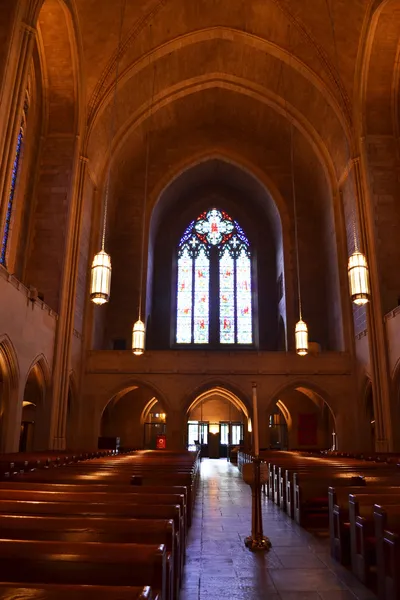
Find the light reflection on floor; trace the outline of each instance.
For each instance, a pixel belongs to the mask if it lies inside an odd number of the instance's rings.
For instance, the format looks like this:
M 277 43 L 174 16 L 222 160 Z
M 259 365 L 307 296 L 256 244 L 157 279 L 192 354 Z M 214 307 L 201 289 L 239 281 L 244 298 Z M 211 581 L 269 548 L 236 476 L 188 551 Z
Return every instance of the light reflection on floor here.
M 225 460 L 204 459 L 201 466 L 202 478 L 192 528 L 189 534 L 187 557 L 181 600 L 356 600 L 371 600 L 376 598 L 343 568 L 330 558 L 327 540 L 320 540 L 298 527 L 272 503 L 265 501 L 263 505 L 264 517 L 264 532 L 271 540 L 273 547 L 269 553 L 254 554 L 245 548 L 243 539 L 251 533 L 251 495 L 249 487 L 242 481 L 237 469 Z

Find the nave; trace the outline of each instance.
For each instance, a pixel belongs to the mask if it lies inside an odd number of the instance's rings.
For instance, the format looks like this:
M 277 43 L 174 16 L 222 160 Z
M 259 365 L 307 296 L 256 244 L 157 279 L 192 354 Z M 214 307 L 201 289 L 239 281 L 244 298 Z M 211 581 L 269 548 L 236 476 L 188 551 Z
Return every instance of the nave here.
M 199 491 L 188 540 L 186 565 L 181 594 L 182 600 L 264 600 L 373 600 L 376 596 L 361 584 L 343 567 L 331 558 L 328 536 L 321 540 L 296 524 L 270 500 L 263 499 L 264 534 L 270 538 L 272 545 L 270 552 L 258 554 L 249 552 L 244 545 L 244 539 L 251 533 L 251 490 L 243 481 L 237 468 L 224 460 L 202 460 Z

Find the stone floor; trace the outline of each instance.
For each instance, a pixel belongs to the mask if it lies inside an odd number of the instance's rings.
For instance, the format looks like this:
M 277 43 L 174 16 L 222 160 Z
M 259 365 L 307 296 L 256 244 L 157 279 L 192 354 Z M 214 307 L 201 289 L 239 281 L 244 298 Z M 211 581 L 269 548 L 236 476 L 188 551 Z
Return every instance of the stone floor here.
M 245 548 L 244 539 L 251 532 L 251 490 L 243 482 L 237 468 L 223 460 L 212 460 L 204 459 L 201 468 L 201 483 L 192 527 L 189 536 L 186 565 L 181 600 L 356 600 L 374 600 L 375 596 L 365 588 L 346 570 L 330 558 L 328 540 L 319 539 L 299 527 L 272 503 L 267 500 L 263 501 L 264 534 L 270 538 L 273 547 L 269 553 L 254 554 Z

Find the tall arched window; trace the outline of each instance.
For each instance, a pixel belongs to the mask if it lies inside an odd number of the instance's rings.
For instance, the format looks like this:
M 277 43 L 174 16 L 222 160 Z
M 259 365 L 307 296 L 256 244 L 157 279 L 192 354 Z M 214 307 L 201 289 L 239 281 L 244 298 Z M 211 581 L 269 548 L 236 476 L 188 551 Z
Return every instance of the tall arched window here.
M 0 256 L 0 264 L 5 266 L 7 261 L 7 253 L 13 210 L 14 200 L 17 186 L 17 182 L 20 169 L 21 155 L 25 132 L 27 115 L 29 106 L 28 97 L 28 92 L 25 98 L 22 115 L 15 148 L 15 152 L 10 185 L 8 201 L 2 238 L 2 242 Z
M 253 322 L 251 260 L 251 251 L 249 242 L 239 224 L 223 211 L 214 208 L 201 214 L 196 220 L 191 222 L 180 241 L 178 249 L 176 344 L 238 344 L 249 345 L 253 343 Z

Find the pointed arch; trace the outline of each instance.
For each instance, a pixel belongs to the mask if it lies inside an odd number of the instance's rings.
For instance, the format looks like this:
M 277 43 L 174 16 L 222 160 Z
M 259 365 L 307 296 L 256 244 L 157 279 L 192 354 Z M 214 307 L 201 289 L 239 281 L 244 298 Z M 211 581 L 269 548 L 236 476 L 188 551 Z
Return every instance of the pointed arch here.
M 20 371 L 16 352 L 10 339 L 7 335 L 0 336 L 0 367 L 1 383 L 0 406 L 0 452 L 11 451 L 15 449 L 15 428 L 17 421 L 19 412 L 18 407 Z

